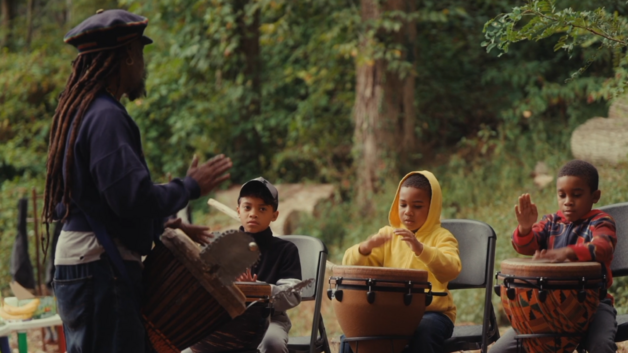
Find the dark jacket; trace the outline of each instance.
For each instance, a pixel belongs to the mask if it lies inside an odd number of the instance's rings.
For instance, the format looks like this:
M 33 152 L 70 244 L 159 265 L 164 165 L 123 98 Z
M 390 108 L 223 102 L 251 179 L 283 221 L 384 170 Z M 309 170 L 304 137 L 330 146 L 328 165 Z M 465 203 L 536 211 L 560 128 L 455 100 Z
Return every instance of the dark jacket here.
M 254 238 L 260 249 L 261 254 L 260 259 L 251 269 L 251 273 L 257 275 L 257 279 L 264 282 L 275 285 L 279 279 L 302 279 L 300 260 L 297 247 L 292 243 L 274 236 L 270 228 L 258 233 L 248 233 Z M 242 227 L 240 231 L 244 231 Z
M 83 117 L 74 149 L 74 164 L 70 185 L 72 198 L 69 217 L 63 229 L 67 231 L 92 231 L 82 212 L 85 212 L 103 224 L 110 236 L 117 238 L 129 249 L 145 255 L 150 251 L 152 243 L 163 231 L 163 222 L 166 217 L 185 207 L 189 200 L 200 197 L 200 189 L 196 181 L 189 177 L 182 179 L 175 179 L 166 184 L 153 184 L 143 153 L 139 129 L 124 107 L 115 99 L 106 92 L 97 95 Z M 62 207 L 57 209 L 60 217 L 65 213 Z

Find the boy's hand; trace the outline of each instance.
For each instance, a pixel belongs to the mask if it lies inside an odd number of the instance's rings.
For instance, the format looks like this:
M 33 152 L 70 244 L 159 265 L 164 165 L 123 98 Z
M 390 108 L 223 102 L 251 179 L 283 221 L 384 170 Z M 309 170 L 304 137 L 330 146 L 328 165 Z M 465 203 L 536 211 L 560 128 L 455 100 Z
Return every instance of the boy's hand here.
M 536 205 L 533 203 L 531 201 L 530 195 L 526 193 L 520 196 L 518 200 L 518 205 L 515 205 L 515 211 L 516 215 L 519 225 L 519 232 L 521 235 L 525 235 L 529 234 L 532 229 L 532 227 L 536 222 L 538 218 L 538 211 Z
M 371 253 L 372 249 L 380 247 L 392 239 L 390 235 L 379 234 L 379 233 L 372 236 L 368 239 L 360 244 L 358 249 L 361 254 L 365 256 L 369 255 Z
M 213 236 L 209 231 L 210 227 L 188 224 L 182 222 L 181 218 L 177 218 L 175 219 L 171 219 L 166 222 L 164 226 L 169 228 L 176 229 L 178 228 L 194 241 L 200 244 L 206 245 L 210 243 Z
M 423 249 L 423 244 L 417 240 L 415 234 L 409 230 L 402 228 L 398 228 L 400 229 L 395 229 L 394 234 L 401 237 L 403 241 L 407 244 L 414 253 L 418 256 L 422 253 Z
M 533 257 L 533 260 L 548 260 L 553 263 L 556 263 L 568 261 L 577 261 L 577 257 L 575 253 L 572 248 L 567 247 L 562 248 L 558 249 L 536 251 Z
M 245 273 L 244 273 L 237 278 L 237 281 L 242 282 L 256 282 L 257 278 L 257 274 L 253 275 L 252 276 L 250 268 L 248 268 Z

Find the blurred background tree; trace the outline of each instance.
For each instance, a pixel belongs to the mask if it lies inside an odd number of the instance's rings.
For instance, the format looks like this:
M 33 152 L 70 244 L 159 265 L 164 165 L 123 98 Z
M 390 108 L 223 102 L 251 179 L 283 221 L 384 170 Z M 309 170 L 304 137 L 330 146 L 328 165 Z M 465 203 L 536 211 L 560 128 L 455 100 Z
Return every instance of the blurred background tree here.
M 165 174 L 183 175 L 194 153 L 205 158 L 224 152 L 234 159 L 233 184 L 262 175 L 276 183 L 311 182 L 336 184 L 338 194 L 321 209 L 319 216 L 304 220 L 297 231 L 325 239 L 334 258 L 338 260 L 346 246 L 365 238 L 386 223 L 391 196 L 401 175 L 413 169 L 434 170 L 444 190 L 444 217 L 474 218 L 491 224 L 499 234 L 497 261 L 515 255 L 508 241 L 513 228 L 512 205 L 518 194 L 532 191 L 542 214 L 556 211 L 553 186 L 538 190 L 529 175 L 540 160 L 554 171 L 570 158 L 569 139 L 574 128 L 593 116 L 607 116 L 608 98 L 623 88 L 625 48 L 609 39 L 571 25 L 582 20 L 623 42 L 626 2 L 615 0 L 564 0 L 553 2 L 508 0 L 300 0 L 117 0 L 1 0 L 0 59 L 0 253 L 6 260 L 15 234 L 18 199 L 33 187 L 43 190 L 49 123 L 77 52 L 61 40 L 67 31 L 100 8 L 124 8 L 150 18 L 146 34 L 156 41 L 145 49 L 149 74 L 147 98 L 124 103 L 142 131 L 146 157 L 156 182 L 166 181 Z M 628 184 L 624 168 L 601 169 L 604 194 L 601 204 L 628 200 Z M 459 299 L 461 321 L 478 320 L 473 297 Z M 8 284 L 8 261 L 0 262 L 0 290 Z M 203 219 L 205 200 L 198 200 L 197 219 Z M 563 16 L 553 22 L 540 16 Z

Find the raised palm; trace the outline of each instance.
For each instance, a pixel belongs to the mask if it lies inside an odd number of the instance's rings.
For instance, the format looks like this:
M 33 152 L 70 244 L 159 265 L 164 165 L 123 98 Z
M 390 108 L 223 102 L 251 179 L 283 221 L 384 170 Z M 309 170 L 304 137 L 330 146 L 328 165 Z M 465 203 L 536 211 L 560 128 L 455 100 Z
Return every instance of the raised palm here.
M 533 226 L 536 222 L 538 218 L 538 211 L 536 205 L 531 202 L 530 194 L 524 194 L 519 197 L 518 201 L 518 205 L 515 206 L 515 211 L 517 219 L 519 224 L 519 231 L 525 234 L 529 233 Z

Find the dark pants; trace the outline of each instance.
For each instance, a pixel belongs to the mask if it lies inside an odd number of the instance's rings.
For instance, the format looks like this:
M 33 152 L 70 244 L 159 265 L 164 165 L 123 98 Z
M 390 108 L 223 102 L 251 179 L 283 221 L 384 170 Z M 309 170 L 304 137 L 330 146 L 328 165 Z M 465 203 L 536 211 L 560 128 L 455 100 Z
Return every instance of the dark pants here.
M 57 300 L 58 311 L 64 326 L 68 353 L 102 352 L 139 353 L 145 352 L 145 344 L 146 336 L 139 307 L 142 290 L 141 281 L 141 267 L 138 262 L 124 261 L 128 274 L 135 286 L 131 288 L 127 282 L 115 275 L 112 264 L 106 258 L 98 261 L 77 265 L 62 265 L 56 266 L 54 279 L 54 290 Z
M 439 312 L 426 312 L 423 317 L 414 333 L 408 345 L 403 351 L 403 353 L 438 353 L 443 352 L 445 340 L 451 337 L 454 327 L 454 323 L 445 315 Z M 340 353 L 353 353 L 349 345 L 344 343 L 344 334 L 341 339 Z

